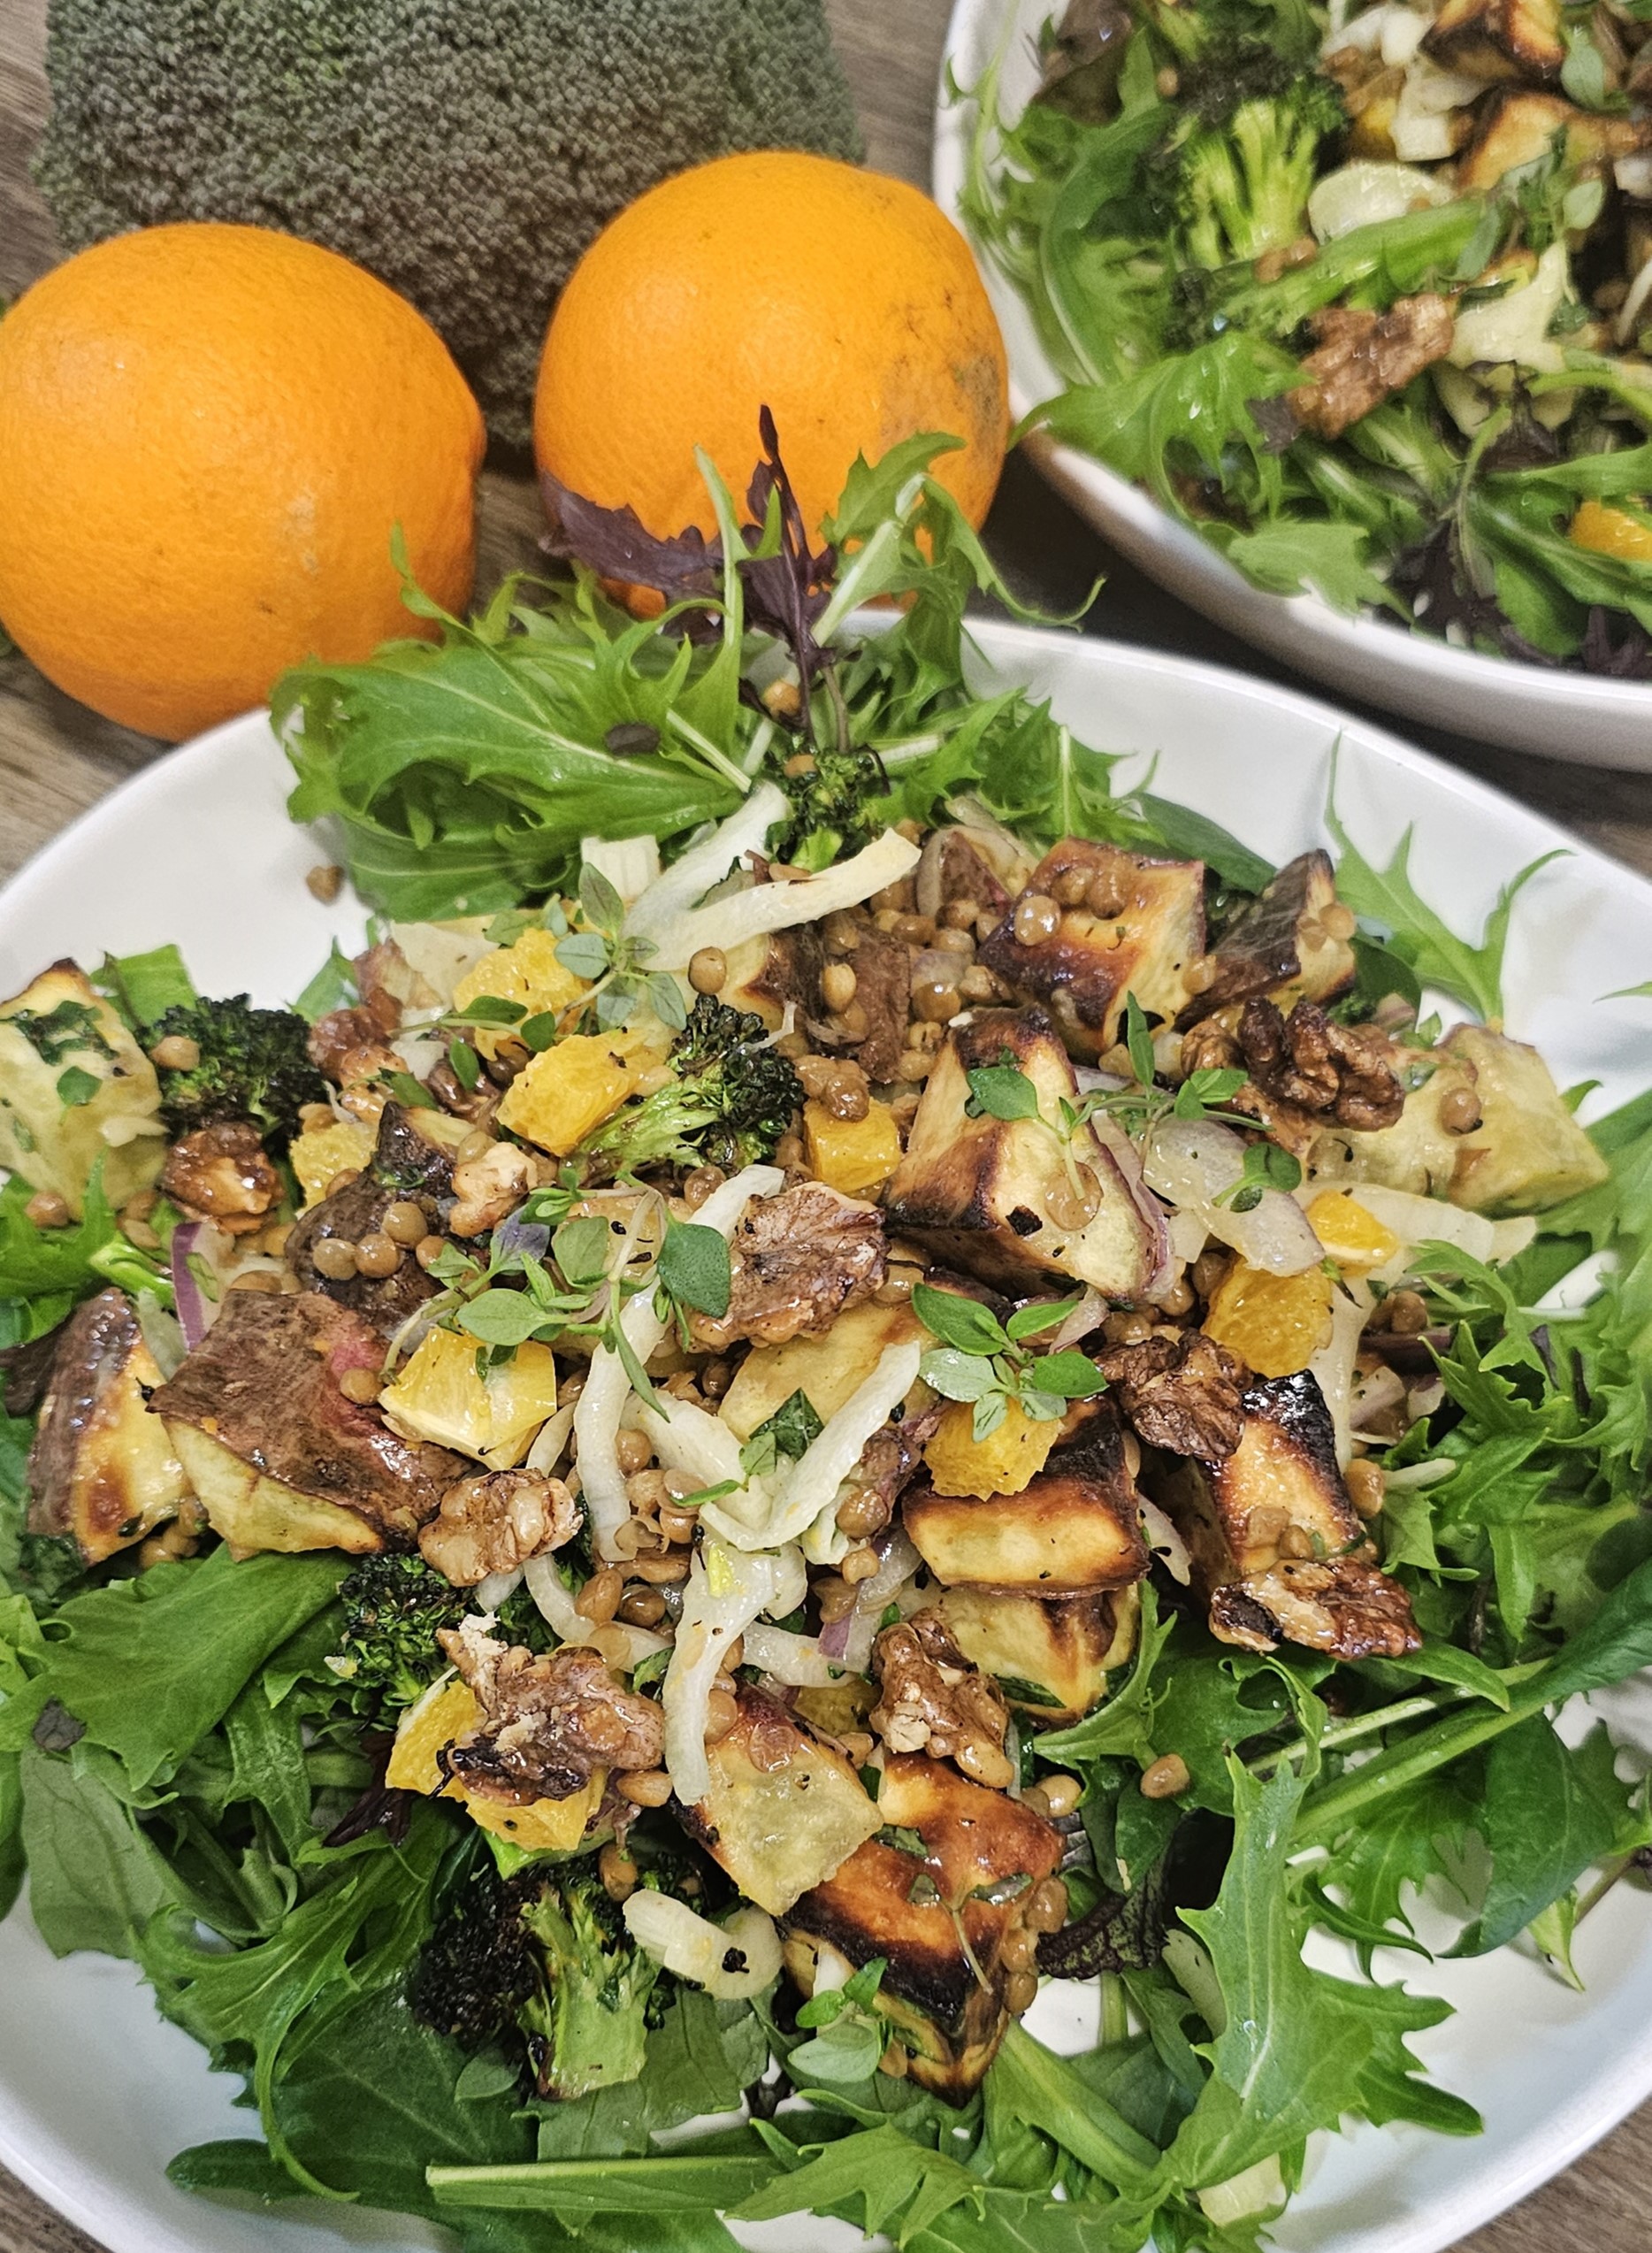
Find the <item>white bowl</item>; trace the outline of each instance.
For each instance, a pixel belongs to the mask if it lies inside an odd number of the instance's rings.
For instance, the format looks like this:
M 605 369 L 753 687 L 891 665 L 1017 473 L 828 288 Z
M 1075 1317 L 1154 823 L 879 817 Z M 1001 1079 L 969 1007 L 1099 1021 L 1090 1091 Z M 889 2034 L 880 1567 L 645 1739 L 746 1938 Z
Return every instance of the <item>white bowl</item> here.
M 1518 899 L 1505 968 L 1509 1023 L 1543 1048 L 1563 1085 L 1598 1078 L 1602 1110 L 1652 1084 L 1652 1003 L 1599 998 L 1652 967 L 1652 885 L 1475 780 L 1331 708 L 1254 678 L 1097 640 L 982 623 L 976 639 L 997 676 L 1032 686 L 1086 743 L 1133 755 L 1118 781 L 1135 781 L 1156 758 L 1155 791 L 1196 806 L 1276 862 L 1327 839 L 1321 817 L 1335 748 L 1339 812 L 1361 849 L 1383 860 L 1414 821 L 1413 876 L 1425 898 L 1472 937 L 1511 874 L 1556 845 L 1570 847 Z M 1587 1991 L 1576 1995 L 1513 1950 L 1481 1961 L 1433 1964 L 1383 1954 L 1379 1975 L 1447 1996 L 1458 2013 L 1416 2042 L 1434 2075 L 1481 2109 L 1487 2134 L 1465 2143 L 1406 2127 L 1314 2139 L 1306 2186 L 1274 2235 L 1287 2253 L 1437 2253 L 1561 2169 L 1652 2092 L 1652 1901 L 1620 1886 L 1581 1927 L 1576 1956 Z M 0 2161 L 116 2253 L 328 2253 L 367 2237 L 402 2252 L 432 2242 L 423 2226 L 340 2206 L 296 2206 L 297 2220 L 220 2208 L 172 2188 L 163 2169 L 180 2148 L 257 2129 L 193 2042 L 160 2020 L 131 1966 L 87 1954 L 54 1964 L 21 1907 L 0 1926 Z M 261 714 L 235 722 L 177 750 L 125 785 L 57 839 L 0 894 L 0 993 L 61 954 L 96 959 L 176 940 L 203 987 L 278 1004 L 302 988 L 336 937 L 354 946 L 363 915 L 348 897 L 318 904 L 302 879 L 331 850 L 285 818 L 288 776 Z M 767 2226 L 761 2242 L 784 2253 L 840 2253 L 852 2241 L 838 2225 L 797 2219 Z M 1645 1677 L 1609 1701 L 1619 1731 L 1652 1753 L 1652 1684 Z M 1079 1991 L 1046 1991 L 1033 2023 L 1057 2039 Z
M 1074 448 L 1035 434 L 1025 445 L 1047 478 L 1133 564 L 1229 631 L 1350 696 L 1491 744 L 1573 762 L 1652 772 L 1652 683 L 1624 681 L 1480 655 L 1374 617 L 1346 616 L 1312 593 L 1287 597 L 1255 588 L 1217 551 L 1131 482 Z M 964 227 L 960 204 L 975 108 L 948 92 L 952 82 L 967 89 L 979 81 L 1014 17 L 1004 81 L 1006 108 L 1013 116 L 1037 86 L 1035 40 L 1041 24 L 1061 12 L 1062 0 L 956 0 L 949 29 L 936 116 L 932 186 L 938 203 Z M 1008 351 L 1013 408 L 1018 418 L 1065 387 L 1043 349 L 1028 306 L 979 248 L 976 259 L 999 319 Z

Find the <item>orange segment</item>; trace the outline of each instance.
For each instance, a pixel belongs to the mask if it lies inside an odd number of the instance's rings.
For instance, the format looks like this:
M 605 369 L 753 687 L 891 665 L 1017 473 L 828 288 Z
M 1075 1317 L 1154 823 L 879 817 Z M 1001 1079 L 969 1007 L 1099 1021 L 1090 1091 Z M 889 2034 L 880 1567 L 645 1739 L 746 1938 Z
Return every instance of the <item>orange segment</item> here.
M 1325 1192 L 1317 1196 L 1306 1208 L 1307 1217 L 1327 1254 L 1345 1270 L 1363 1272 L 1383 1266 L 1401 1249 L 1399 1238 L 1351 1195 L 1337 1192 Z
M 1586 499 L 1579 505 L 1568 533 L 1572 545 L 1621 560 L 1652 564 L 1652 516 L 1628 507 L 1609 505 L 1595 499 Z
M 1332 1279 L 1319 1267 L 1296 1275 L 1278 1276 L 1236 1262 L 1211 1300 L 1204 1325 L 1206 1333 L 1240 1356 L 1258 1376 L 1281 1377 L 1302 1371 L 1331 1333 Z

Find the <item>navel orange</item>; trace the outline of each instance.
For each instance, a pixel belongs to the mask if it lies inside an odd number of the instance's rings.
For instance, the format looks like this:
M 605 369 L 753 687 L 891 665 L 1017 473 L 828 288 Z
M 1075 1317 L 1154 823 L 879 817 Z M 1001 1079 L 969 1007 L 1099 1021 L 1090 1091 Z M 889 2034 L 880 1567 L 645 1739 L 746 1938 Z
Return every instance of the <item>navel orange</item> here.
M 363 659 L 385 638 L 426 630 L 403 607 L 389 547 L 400 525 L 418 582 L 449 609 L 468 602 L 474 569 L 473 488 L 486 440 L 478 409 L 436 332 L 394 291 L 335 253 L 267 229 L 183 223 L 118 236 L 73 257 L 29 288 L 0 324 L 0 622 L 50 681 L 102 714 L 144 732 L 177 740 L 262 701 L 281 671 L 310 655 L 337 662 Z
M 608 225 L 574 270 L 549 323 L 534 409 L 538 462 L 570 488 L 608 507 L 629 504 L 654 534 L 715 524 L 693 451 L 702 446 L 738 498 L 758 456 L 758 410 L 773 409 L 783 456 L 811 527 L 833 508 L 857 453 L 874 461 L 903 440 L 927 430 L 962 437 L 964 449 L 938 458 L 937 471 L 975 525 L 986 516 L 1000 472 L 1008 430 L 1006 366 L 997 322 L 963 237 L 930 200 L 904 182 L 813 155 L 770 150 L 724 157 L 676 176 L 646 193 Z

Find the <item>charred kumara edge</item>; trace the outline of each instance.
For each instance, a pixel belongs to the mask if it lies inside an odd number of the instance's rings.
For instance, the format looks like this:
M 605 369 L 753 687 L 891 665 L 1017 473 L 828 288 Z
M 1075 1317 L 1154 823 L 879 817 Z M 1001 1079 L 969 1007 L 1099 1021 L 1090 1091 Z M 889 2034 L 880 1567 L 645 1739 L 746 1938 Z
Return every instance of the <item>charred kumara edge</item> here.
M 978 959 L 1025 1000 L 1048 1008 L 1071 1048 L 1091 1060 L 1105 1053 L 1118 1039 L 1127 997 L 1131 992 L 1149 1015 L 1173 1022 L 1189 999 L 1185 972 L 1205 952 L 1204 863 L 1150 859 L 1105 843 L 1067 837 L 1056 845 L 1034 870 L 1024 895 L 1060 896 L 1085 876 L 1092 886 L 1086 903 L 1063 908 L 1059 930 L 1050 939 L 1023 944 L 1011 912 L 982 945 Z
M 832 1877 L 797 1899 L 784 1918 L 786 1968 L 805 1995 L 813 1993 L 822 1957 L 835 1955 L 857 1968 L 876 1956 L 886 1961 L 876 2004 L 911 2052 L 911 2078 L 952 2103 L 962 2103 L 981 2082 L 1008 2024 L 1002 1952 L 1006 1938 L 1022 1928 L 1030 1894 L 1058 1866 L 1064 1843 L 1059 1832 L 1032 1810 L 921 1755 L 899 1755 L 886 1764 L 876 1812 L 883 1824 L 916 1832 L 923 1845 L 922 1857 L 873 1838 L 858 1848 Z M 1009 1898 L 978 1899 L 982 1890 L 1010 1893 Z
M 149 1399 L 162 1380 L 125 1293 L 111 1286 L 77 1308 L 60 1330 L 28 1463 L 29 1529 L 34 1534 L 73 1537 L 87 1565 L 98 1564 L 177 1515 L 189 1487 L 164 1423 L 149 1413 Z
M 1530 83 L 1557 83 L 1567 52 L 1556 0 L 1447 0 L 1422 41 L 1423 52 L 1441 65 L 1486 80 L 1521 80 Z
M 993 1678 L 1023 1727 L 1059 1728 L 1082 1719 L 1106 1697 L 1112 1674 L 1129 1664 L 1136 1649 L 1140 1605 L 1138 1584 L 1069 1598 L 1044 1598 L 955 1586 L 942 1590 L 937 1608 L 960 1649 L 972 1664 Z
M 1327 853 L 1314 849 L 1282 867 L 1258 897 L 1230 923 L 1210 956 L 1216 973 L 1212 984 L 1181 1009 L 1176 1024 L 1182 1031 L 1219 1011 L 1253 998 L 1269 997 L 1285 1012 L 1299 999 L 1327 1000 L 1344 992 L 1353 984 L 1356 964 L 1350 942 L 1330 938 L 1319 926 L 1319 916 L 1336 901 L 1334 869 Z
M 986 1009 L 952 1031 L 936 1056 L 911 1128 L 906 1154 L 883 1194 L 889 1230 L 914 1237 L 941 1261 L 1017 1295 L 1049 1286 L 1052 1277 L 1089 1284 L 1111 1299 L 1135 1300 L 1151 1279 L 1158 1252 L 1150 1224 L 1135 1200 L 1116 1158 L 1087 1126 L 1076 1130 L 1074 1153 L 1093 1171 L 1101 1192 L 1094 1217 L 1079 1230 L 1064 1229 L 1048 1217 L 1048 1199 L 1067 1180 L 1064 1159 L 1055 1136 L 1037 1122 L 972 1115 L 968 1072 L 1008 1061 L 1035 1085 L 1044 1121 L 1058 1121 L 1060 1101 L 1077 1102 L 1077 1083 L 1067 1051 L 1042 1008 Z
M 1166 1508 L 1189 1549 L 1195 1588 L 1211 1607 L 1211 1629 L 1222 1641 L 1269 1651 L 1281 1640 L 1301 1643 L 1340 1659 L 1398 1654 L 1419 1646 L 1405 1592 L 1376 1568 L 1364 1527 L 1350 1499 L 1337 1462 L 1333 1423 L 1316 1378 L 1306 1371 L 1288 1377 L 1253 1380 L 1242 1396 L 1245 1422 L 1237 1449 L 1221 1462 L 1156 1457 L 1144 1472 L 1151 1493 Z M 1293 1558 L 1281 1546 L 1288 1529 L 1309 1544 L 1309 1555 Z
M 215 1530 L 239 1552 L 337 1547 L 358 1552 L 411 1546 L 419 1527 L 436 1514 L 444 1491 L 474 1467 L 443 1447 L 405 1440 L 388 1429 L 376 1408 L 347 1400 L 338 1378 L 349 1367 L 379 1368 L 383 1341 L 363 1318 L 320 1294 L 229 1292 L 207 1337 L 152 1400 Z

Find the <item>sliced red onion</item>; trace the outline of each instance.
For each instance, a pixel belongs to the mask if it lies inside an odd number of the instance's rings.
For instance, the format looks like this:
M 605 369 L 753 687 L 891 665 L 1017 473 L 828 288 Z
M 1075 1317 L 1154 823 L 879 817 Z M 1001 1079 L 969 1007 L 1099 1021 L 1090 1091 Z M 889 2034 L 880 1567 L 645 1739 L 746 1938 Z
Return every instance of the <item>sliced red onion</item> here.
M 1142 1523 L 1150 1550 L 1163 1563 L 1174 1580 L 1184 1587 L 1190 1582 L 1190 1558 L 1185 1544 L 1169 1518 L 1157 1504 L 1144 1498 L 1141 1505 Z
M 1175 1208 L 1196 1215 L 1210 1234 L 1233 1248 L 1248 1265 L 1278 1276 L 1302 1272 L 1321 1262 L 1324 1253 L 1299 1204 L 1281 1190 L 1266 1187 L 1255 1205 L 1241 1214 L 1225 1200 L 1243 1179 L 1244 1144 L 1229 1128 L 1208 1120 L 1187 1121 L 1162 1119 L 1151 1130 L 1142 1157 L 1147 1185 Z
M 210 1321 L 206 1298 L 189 1266 L 191 1257 L 199 1253 L 206 1223 L 187 1222 L 175 1228 L 171 1240 L 169 1264 L 177 1316 L 186 1347 L 191 1352 L 203 1342 Z
M 922 1561 L 904 1529 L 895 1525 L 878 1536 L 876 1545 L 881 1559 L 877 1572 L 856 1585 L 856 1601 L 847 1614 L 822 1631 L 821 1645 L 827 1656 L 840 1659 L 849 1672 L 865 1673 L 882 1618 L 891 1601 L 899 1601 L 906 1592 Z
M 1108 1311 L 1108 1301 L 1094 1288 L 1087 1286 L 1077 1305 L 1051 1336 L 1044 1350 L 1053 1353 L 1075 1346 L 1099 1328 Z
M 549 1251 L 551 1231 L 547 1223 L 522 1221 L 519 1212 L 512 1212 L 492 1234 L 492 1258 L 495 1267 L 519 1267 L 526 1257 L 542 1262 Z
M 1097 1113 L 1090 1122 L 1092 1133 L 1114 1161 L 1136 1209 L 1147 1227 L 1153 1266 L 1142 1296 L 1151 1299 L 1167 1288 L 1176 1272 L 1165 1208 L 1148 1185 L 1140 1153 L 1125 1131 L 1105 1113 Z

